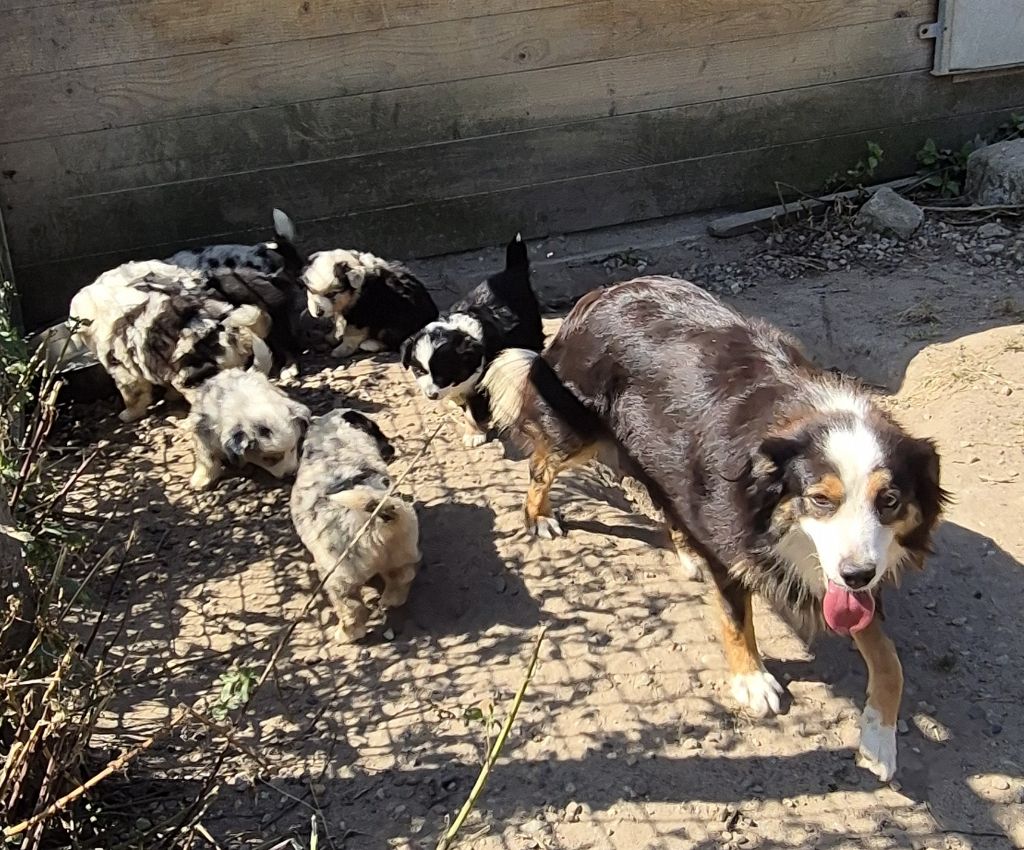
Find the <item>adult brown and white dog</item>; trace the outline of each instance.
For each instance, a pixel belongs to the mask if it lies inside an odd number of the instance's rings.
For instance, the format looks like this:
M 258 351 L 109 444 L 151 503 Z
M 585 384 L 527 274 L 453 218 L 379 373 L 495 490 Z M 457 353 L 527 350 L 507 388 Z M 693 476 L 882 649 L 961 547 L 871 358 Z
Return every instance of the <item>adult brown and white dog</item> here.
M 272 355 L 264 341 L 270 326 L 269 316 L 252 304 L 239 307 L 207 297 L 200 274 L 156 261 L 126 263 L 109 271 L 75 294 L 68 310 L 77 335 L 112 377 L 126 404 L 119 417 L 126 423 L 142 418 L 153 401 L 153 387 L 173 388 L 191 403 L 195 390 L 203 381 L 222 370 L 238 367 L 270 371 Z
M 549 503 L 549 491 L 558 472 L 598 457 L 643 483 L 676 532 L 683 560 L 698 558 L 710 574 L 722 612 L 721 632 L 735 699 L 758 717 L 778 712 L 782 687 L 764 667 L 755 639 L 751 595 L 758 592 L 785 613 L 808 636 L 821 627 L 852 636 L 868 667 L 867 702 L 861 720 L 860 755 L 865 766 L 886 782 L 896 771 L 896 724 L 904 679 L 896 650 L 882 628 L 879 596 L 882 584 L 896 580 L 905 567 L 921 567 L 947 495 L 939 483 L 939 458 L 932 441 L 910 437 L 856 384 L 814 368 L 791 337 L 764 321 L 744 317 L 690 282 L 650 276 L 587 294 L 572 310 L 545 354 L 512 349 L 501 355 L 484 378 L 495 421 L 526 437 L 532 449 L 525 515 L 528 528 L 543 537 L 563 533 Z

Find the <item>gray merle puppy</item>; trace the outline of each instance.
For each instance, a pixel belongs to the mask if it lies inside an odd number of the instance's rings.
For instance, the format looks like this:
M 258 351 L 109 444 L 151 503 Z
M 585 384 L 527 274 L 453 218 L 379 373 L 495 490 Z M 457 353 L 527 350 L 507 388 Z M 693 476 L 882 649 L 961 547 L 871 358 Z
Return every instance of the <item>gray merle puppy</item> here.
M 297 533 L 311 555 L 339 619 L 339 638 L 354 641 L 366 636 L 369 612 L 360 595 L 364 585 L 377 575 L 384 581 L 380 604 L 386 608 L 405 604 L 421 558 L 418 544 L 419 528 L 414 508 L 397 495 L 386 495 L 391 483 L 386 464 L 394 455 L 394 449 L 373 421 L 355 410 L 339 409 L 313 419 L 307 432 L 289 506 Z M 383 501 L 381 509 L 361 538 L 353 544 L 360 529 Z
M 218 373 L 198 388 L 185 428 L 192 434 L 195 459 L 195 468 L 190 482 L 192 487 L 199 490 L 211 487 L 228 467 L 239 469 L 249 464 L 260 467 L 279 479 L 296 472 L 300 445 L 311 417 L 309 409 L 291 398 L 261 373 L 235 368 Z

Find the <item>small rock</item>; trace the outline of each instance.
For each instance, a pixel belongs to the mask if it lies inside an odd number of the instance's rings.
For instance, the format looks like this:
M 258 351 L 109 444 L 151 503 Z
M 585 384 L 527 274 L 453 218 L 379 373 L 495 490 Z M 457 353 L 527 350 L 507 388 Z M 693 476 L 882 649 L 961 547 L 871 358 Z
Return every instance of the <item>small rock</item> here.
M 977 231 L 977 236 L 983 239 L 1003 239 L 1012 235 L 1012 231 L 997 222 L 989 222 L 980 226 Z
M 897 730 L 899 734 L 904 735 L 909 732 L 909 727 L 905 720 L 899 719 L 897 723 Z
M 967 160 L 966 193 L 973 202 L 980 205 L 1013 205 L 1024 204 L 1024 137 L 986 146 L 973 152 Z
M 918 229 L 924 218 L 924 213 L 917 205 L 899 195 L 891 189 L 886 187 L 877 191 L 861 208 L 856 217 L 855 222 L 858 227 L 880 233 L 889 233 L 906 240 Z
M 1003 791 L 1008 790 L 1010 786 L 1008 781 L 1002 777 L 995 777 L 992 782 L 992 786 L 997 790 Z
M 572 801 L 566 806 L 565 813 L 565 820 L 574 823 L 579 821 L 583 810 L 582 806 L 578 802 Z

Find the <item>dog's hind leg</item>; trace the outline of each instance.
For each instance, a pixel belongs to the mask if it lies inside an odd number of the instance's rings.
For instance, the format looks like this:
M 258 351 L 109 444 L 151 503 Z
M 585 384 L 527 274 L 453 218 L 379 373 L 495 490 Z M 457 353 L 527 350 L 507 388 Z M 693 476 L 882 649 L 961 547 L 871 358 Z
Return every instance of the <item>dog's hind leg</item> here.
M 385 608 L 400 607 L 406 603 L 417 571 L 415 564 L 407 564 L 382 572 L 384 587 L 380 599 L 381 606 Z
M 756 718 L 779 713 L 783 689 L 774 677 L 764 667 L 758 648 L 754 630 L 751 593 L 735 581 L 725 578 L 724 583 L 718 572 L 710 565 L 714 578 L 721 609 L 721 631 L 724 651 L 731 676 L 731 691 L 735 700 L 742 705 Z
M 866 704 L 860 722 L 861 732 L 859 750 L 859 762 L 884 782 L 891 780 L 897 767 L 896 727 L 903 686 L 902 668 L 894 645 L 884 632 L 877 616 L 866 628 L 853 634 L 853 638 L 869 670 Z
M 571 453 L 561 450 L 554 451 L 545 440 L 536 440 L 529 464 L 530 482 L 524 506 L 525 524 L 528 531 L 535 536 L 548 539 L 564 535 L 564 531 L 552 511 L 550 503 L 550 490 L 558 474 L 565 469 L 583 465 L 595 456 L 597 449 L 595 443 L 574 447 Z
M 367 623 L 370 613 L 364 604 L 361 597 L 361 585 L 333 585 L 329 582 L 325 589 L 339 619 L 338 634 L 339 640 L 353 642 L 361 639 L 367 635 Z

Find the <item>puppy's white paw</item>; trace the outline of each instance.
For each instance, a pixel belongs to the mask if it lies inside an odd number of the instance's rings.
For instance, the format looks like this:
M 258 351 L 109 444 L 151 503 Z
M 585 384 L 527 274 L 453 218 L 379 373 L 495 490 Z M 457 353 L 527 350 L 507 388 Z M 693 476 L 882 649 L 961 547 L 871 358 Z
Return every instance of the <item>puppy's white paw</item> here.
M 687 553 L 677 550 L 677 554 L 683 578 L 690 581 L 703 581 L 703 567 L 700 561 Z
M 536 537 L 549 540 L 565 536 L 565 532 L 562 528 L 558 520 L 553 516 L 538 516 L 535 522 L 531 523 L 528 522 L 528 531 Z
M 296 362 L 281 369 L 279 377 L 282 382 L 290 382 L 297 379 L 300 373 L 299 366 Z
M 486 433 L 480 432 L 467 432 L 463 434 L 462 441 L 464 445 L 469 448 L 473 448 L 481 446 L 487 443 L 488 437 Z
M 773 675 L 763 669 L 752 673 L 734 675 L 731 680 L 731 691 L 734 699 L 743 706 L 752 716 L 760 718 L 776 714 L 780 711 L 783 689 Z
M 209 489 L 217 479 L 218 475 L 214 472 L 206 469 L 197 468 L 190 478 L 190 486 L 195 490 L 200 491 Z
M 883 725 L 880 713 L 874 707 L 866 706 L 860 720 L 860 740 L 858 758 L 858 764 L 877 776 L 883 782 L 889 782 L 895 774 L 897 766 L 896 730 L 894 726 Z
M 365 339 L 360 344 L 359 349 L 365 352 L 374 353 L 382 351 L 386 349 L 386 345 L 378 340 L 374 339 Z

